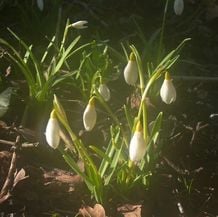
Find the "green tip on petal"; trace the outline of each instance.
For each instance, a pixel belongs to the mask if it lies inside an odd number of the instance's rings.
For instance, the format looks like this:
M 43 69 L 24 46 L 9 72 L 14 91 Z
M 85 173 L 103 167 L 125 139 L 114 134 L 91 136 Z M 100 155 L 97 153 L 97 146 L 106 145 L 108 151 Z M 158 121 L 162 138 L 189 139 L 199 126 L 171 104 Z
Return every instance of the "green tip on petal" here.
M 50 114 L 50 118 L 54 119 L 55 118 L 56 118 L 55 110 L 53 109 L 51 113 Z
M 94 106 L 95 104 L 95 98 L 96 97 L 92 96 L 89 101 L 89 105 Z
M 141 132 L 142 130 L 142 126 L 140 122 L 139 120 L 136 126 L 135 132 Z
M 134 53 L 132 51 L 129 58 L 130 61 L 136 61 L 136 58 Z
M 171 77 L 168 71 L 165 73 L 165 80 L 171 80 Z

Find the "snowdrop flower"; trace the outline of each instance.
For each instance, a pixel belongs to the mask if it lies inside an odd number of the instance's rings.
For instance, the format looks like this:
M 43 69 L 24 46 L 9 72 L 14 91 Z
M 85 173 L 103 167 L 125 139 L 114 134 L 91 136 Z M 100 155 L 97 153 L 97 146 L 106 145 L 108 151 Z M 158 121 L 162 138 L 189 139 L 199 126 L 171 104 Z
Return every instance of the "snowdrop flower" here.
M 160 95 L 162 99 L 162 101 L 166 103 L 167 104 L 169 104 L 175 101 L 176 99 L 176 91 L 169 73 L 167 71 L 165 74 L 165 78 L 160 90 Z
M 109 101 L 110 99 L 110 90 L 106 84 L 105 83 L 101 83 L 99 86 L 98 90 L 101 95 L 105 101 Z
M 138 78 L 138 69 L 134 53 L 131 53 L 130 56 L 129 60 L 124 70 L 124 76 L 126 83 L 130 85 L 134 85 L 136 82 Z
M 88 105 L 87 105 L 83 114 L 83 123 L 86 131 L 91 131 L 94 127 L 96 123 L 97 115 L 95 107 L 94 97 L 92 97 L 89 101 Z
M 8 109 L 10 104 L 10 100 L 13 92 L 13 88 L 10 87 L 8 88 L 1 93 L 0 94 L 0 119 L 3 115 L 4 116 Z
M 174 11 L 176 15 L 181 15 L 184 9 L 184 0 L 175 0 L 174 3 Z
M 134 133 L 132 138 L 131 139 L 129 149 L 129 157 L 131 161 L 136 162 L 142 160 L 146 152 L 146 143 L 143 137 L 142 127 L 140 122 L 138 122 L 136 128 L 135 132 Z
M 43 11 L 44 7 L 44 1 L 42 0 L 37 0 L 37 5 L 40 11 Z
M 60 129 L 58 121 L 55 114 L 55 111 L 53 110 L 50 115 L 49 121 L 48 121 L 45 134 L 46 138 L 46 140 L 49 145 L 50 146 L 55 149 L 58 147 L 60 140 Z
M 71 26 L 74 28 L 79 29 L 83 29 L 89 27 L 85 25 L 88 24 L 88 21 L 82 20 L 83 21 L 78 21 L 70 25 Z

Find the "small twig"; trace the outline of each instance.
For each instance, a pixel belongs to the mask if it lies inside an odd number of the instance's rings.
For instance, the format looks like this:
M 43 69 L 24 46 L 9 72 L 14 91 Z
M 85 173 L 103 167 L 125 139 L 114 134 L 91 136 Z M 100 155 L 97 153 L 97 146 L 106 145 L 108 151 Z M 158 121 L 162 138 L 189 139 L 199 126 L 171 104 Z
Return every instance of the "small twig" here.
M 198 122 L 195 127 L 195 128 L 193 127 L 184 125 L 184 127 L 188 130 L 192 131 L 192 136 L 190 141 L 190 145 L 192 146 L 195 140 L 197 133 L 203 129 L 209 126 L 208 124 L 200 125 L 203 123 L 199 122 Z
M 15 170 L 16 172 L 16 165 L 17 157 L 16 150 L 15 148 L 12 156 L 12 157 L 10 166 L 7 177 L 3 186 L 0 193 L 0 202 L 5 200 L 4 199 L 4 198 L 8 198 L 10 195 L 10 191 L 13 185 Z M 19 134 L 16 138 L 15 146 L 19 146 L 20 141 L 20 137 Z
M 184 175 L 188 175 L 189 173 L 189 171 L 188 170 L 184 170 L 180 168 L 177 166 L 167 158 L 165 157 L 163 157 L 164 161 L 173 169 L 179 174 Z
M 14 146 L 15 144 L 15 142 L 5 140 L 1 140 L 0 138 L 0 143 L 2 144 L 11 145 L 9 146 Z
M 25 143 L 27 142 L 23 143 L 19 146 L 22 148 L 29 148 L 36 147 L 40 144 L 38 142 L 32 143 Z M 1 140 L 0 138 L 0 143 L 3 144 L 11 146 L 15 146 L 16 144 L 16 142 L 9 141 L 5 140 Z
M 191 81 L 189 82 L 193 81 L 191 82 L 195 81 L 210 82 L 218 82 L 218 77 L 214 77 L 198 76 L 174 76 L 173 78 L 174 80 L 185 81 Z

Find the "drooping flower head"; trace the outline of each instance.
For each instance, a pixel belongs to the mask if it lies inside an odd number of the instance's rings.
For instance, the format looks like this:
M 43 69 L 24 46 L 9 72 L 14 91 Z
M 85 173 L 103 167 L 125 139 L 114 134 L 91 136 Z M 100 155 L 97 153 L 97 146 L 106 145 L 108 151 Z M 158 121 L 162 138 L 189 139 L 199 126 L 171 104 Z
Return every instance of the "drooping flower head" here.
M 89 27 L 85 24 L 88 24 L 88 21 L 84 20 L 80 20 L 82 21 L 78 21 L 71 24 L 70 26 L 74 27 L 72 28 L 81 29 L 87 28 Z
M 124 77 L 127 84 L 131 85 L 135 85 L 136 82 L 138 78 L 138 69 L 135 56 L 133 52 L 130 55 L 130 57 L 128 62 L 124 70 Z
M 110 90 L 106 84 L 105 83 L 101 83 L 103 84 L 100 84 L 98 90 L 101 95 L 105 101 L 109 101 L 110 99 Z
M 83 114 L 83 123 L 86 131 L 91 131 L 94 127 L 96 123 L 97 117 L 97 115 L 95 107 L 95 99 L 93 96 L 89 101 L 87 106 L 86 106 L 85 110 Z
M 40 11 L 43 11 L 44 7 L 44 0 L 37 0 L 37 7 L 38 7 Z
M 184 7 L 184 0 L 175 0 L 174 3 L 174 11 L 176 15 L 181 15 L 183 13 Z
M 175 101 L 176 99 L 176 90 L 174 86 L 171 78 L 169 72 L 166 72 L 165 74 L 165 78 L 160 90 L 160 95 L 162 99 L 162 101 L 166 103 L 167 104 L 169 104 Z
M 60 142 L 60 127 L 58 121 L 56 117 L 55 110 L 53 110 L 50 115 L 50 117 L 47 124 L 46 128 L 45 137 L 46 135 L 46 140 L 49 146 L 50 146 L 55 149 L 57 148 Z
M 98 90 L 98 91 L 101 95 L 102 97 L 105 101 L 109 101 L 110 99 L 110 89 L 108 87 L 103 81 L 102 77 L 100 77 L 100 84 Z
M 140 121 L 139 121 L 136 126 L 135 132 L 134 133 L 131 139 L 129 149 L 129 156 L 130 160 L 134 162 L 138 162 L 138 161 L 142 160 L 146 152 L 146 143 L 143 136 L 143 130 Z

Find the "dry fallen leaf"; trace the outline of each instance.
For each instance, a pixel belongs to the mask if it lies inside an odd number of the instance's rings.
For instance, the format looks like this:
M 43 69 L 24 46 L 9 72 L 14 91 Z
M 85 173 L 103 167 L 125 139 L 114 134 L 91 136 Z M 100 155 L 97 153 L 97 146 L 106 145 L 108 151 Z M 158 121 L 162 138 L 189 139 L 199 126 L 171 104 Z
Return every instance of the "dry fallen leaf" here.
M 0 194 L 0 204 L 4 203 L 7 199 L 11 196 L 9 192 L 7 194 L 2 196 Z
M 14 180 L 13 187 L 14 187 L 21 181 L 29 177 L 30 176 L 26 176 L 26 173 L 24 169 L 23 168 L 19 170 L 16 174 Z
M 117 209 L 119 213 L 122 213 L 123 215 L 123 217 L 141 217 L 141 205 L 134 205 L 130 204 L 126 204 L 122 206 Z
M 105 211 L 102 205 L 98 204 L 95 204 L 94 208 L 87 206 L 80 209 L 79 212 L 83 217 L 106 217 Z

